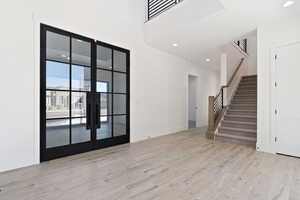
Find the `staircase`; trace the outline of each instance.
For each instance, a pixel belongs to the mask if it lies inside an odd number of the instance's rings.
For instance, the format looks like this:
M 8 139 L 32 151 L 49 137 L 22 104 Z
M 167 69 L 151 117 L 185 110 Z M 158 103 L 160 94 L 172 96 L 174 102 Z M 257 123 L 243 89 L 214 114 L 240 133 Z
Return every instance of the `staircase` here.
M 216 140 L 227 142 L 231 142 L 236 143 L 247 145 L 254 146 L 256 145 L 257 131 L 257 76 L 246 76 L 243 77 L 233 98 L 231 102 L 217 131 Z

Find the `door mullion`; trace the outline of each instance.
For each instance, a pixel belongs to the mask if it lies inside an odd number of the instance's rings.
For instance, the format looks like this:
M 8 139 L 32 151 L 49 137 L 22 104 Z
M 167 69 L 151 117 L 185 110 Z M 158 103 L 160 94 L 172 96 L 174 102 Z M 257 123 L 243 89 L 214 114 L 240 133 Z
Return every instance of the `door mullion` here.
M 70 100 L 69 105 L 69 118 L 70 116 L 69 123 L 69 143 L 71 146 L 72 142 L 72 91 L 71 93 L 72 87 L 72 38 L 73 37 L 69 36 L 70 43 L 69 56 L 69 102 Z
M 92 124 L 91 129 L 91 141 L 93 146 L 95 146 L 96 142 L 96 131 L 95 122 L 94 124 L 96 102 L 95 95 L 94 95 L 96 92 L 97 72 L 96 66 L 97 60 L 97 52 L 96 43 L 93 39 L 91 46 L 91 85 L 92 103 L 92 110 L 91 112 L 92 116 L 91 120 Z
M 112 107 L 111 113 L 112 111 L 111 115 L 112 113 L 111 121 L 112 119 L 111 126 L 112 138 L 114 138 L 114 49 L 112 49 L 112 65 L 111 80 L 112 84 L 111 88 L 112 86 L 111 90 L 112 94 L 111 95 L 112 100 L 111 105 L 112 103 L 111 109 Z
M 129 140 L 130 140 L 130 54 L 129 50 L 126 54 L 127 59 L 126 62 L 126 84 L 127 82 L 126 87 L 126 115 L 126 134 Z
M 41 44 L 40 53 L 40 160 L 42 161 L 45 159 L 46 155 L 46 46 L 47 48 L 46 39 L 46 29 L 42 24 L 40 27 L 40 46 Z

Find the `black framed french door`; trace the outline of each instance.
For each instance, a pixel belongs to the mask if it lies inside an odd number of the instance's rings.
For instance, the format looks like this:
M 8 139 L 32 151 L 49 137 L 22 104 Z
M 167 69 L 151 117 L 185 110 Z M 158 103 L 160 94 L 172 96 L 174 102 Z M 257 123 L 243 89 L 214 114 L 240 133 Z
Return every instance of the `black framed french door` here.
M 49 26 L 41 24 L 41 53 L 40 110 L 41 114 L 40 119 L 40 137 L 41 161 L 43 161 L 115 145 L 129 142 L 130 134 L 129 120 L 130 120 L 129 106 L 130 54 L 129 50 L 95 40 L 76 34 Z

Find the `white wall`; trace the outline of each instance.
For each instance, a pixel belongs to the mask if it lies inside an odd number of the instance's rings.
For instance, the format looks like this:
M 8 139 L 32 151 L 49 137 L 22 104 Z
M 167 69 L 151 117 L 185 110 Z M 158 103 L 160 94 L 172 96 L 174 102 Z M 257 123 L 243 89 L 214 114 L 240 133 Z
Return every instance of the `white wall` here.
M 26 4 L 25 1 L 6 1 L 7 4 L 1 3 L 0 15 L 1 35 L 0 56 L 1 60 L 0 89 L 3 93 L 0 102 L 1 109 L 0 124 L 0 171 L 33 164 L 36 160 L 35 153 L 35 136 L 36 130 L 35 115 L 34 115 L 37 102 L 35 98 L 35 75 L 33 37 L 33 26 L 31 13 L 28 7 L 30 3 Z
M 208 97 L 211 96 L 215 96 L 219 90 L 220 77 L 218 72 L 212 72 L 208 74 L 204 71 L 202 72 L 198 72 L 198 76 L 197 81 L 198 85 L 197 90 L 198 90 L 197 95 L 198 102 L 197 107 L 198 107 L 197 112 L 197 127 L 203 127 L 208 125 Z
M 257 31 L 255 30 L 250 33 L 243 36 L 242 38 L 247 38 L 247 51 L 248 55 L 245 60 L 244 63 L 246 69 L 244 71 L 243 76 L 249 75 L 253 75 L 257 74 Z M 240 61 L 244 56 L 239 50 L 230 43 L 226 45 L 222 48 L 223 52 L 227 55 L 227 80 L 229 80 L 233 74 L 238 65 Z
M 231 44 L 228 44 L 228 47 L 226 48 L 227 62 L 227 83 L 230 80 L 233 74 L 241 60 L 244 56 L 238 49 Z
M 143 33 L 144 17 L 144 1 L 136 0 L 94 0 L 79 3 L 71 0 L 51 0 L 46 1 L 32 0 L 6 0 L 2 2 L 0 15 L 1 35 L 0 55 L 2 67 L 2 72 L 0 76 L 0 86 L 3 96 L 0 102 L 1 107 L 0 144 L 0 171 L 12 169 L 39 163 L 39 26 L 40 22 L 126 48 L 131 49 L 131 141 L 133 142 L 145 139 L 179 131 L 187 128 L 187 101 L 186 97 L 187 91 L 187 77 L 189 73 L 198 75 L 199 103 L 199 126 L 207 125 L 207 99 L 209 95 L 216 95 L 216 73 L 203 70 L 187 61 L 161 51 L 151 48 L 144 43 Z
M 247 65 L 245 75 L 256 75 L 257 73 L 257 31 L 254 31 L 250 34 L 246 35 L 247 41 L 247 50 L 248 56 L 246 62 Z
M 220 72 L 221 82 L 221 86 L 223 86 L 227 85 L 233 74 L 237 68 L 239 63 L 244 56 L 244 54 L 242 54 L 240 50 L 231 43 L 230 43 L 221 48 L 223 52 L 221 55 Z M 244 73 L 246 67 L 244 63 L 242 67 L 239 71 L 232 83 L 230 87 L 223 90 L 224 94 L 224 105 L 229 105 L 231 100 L 232 95 L 233 95 L 241 77 Z
M 274 80 L 272 67 L 274 67 L 273 62 L 274 61 L 275 49 L 280 46 L 295 42 L 300 42 L 300 17 L 283 20 L 279 22 L 274 22 L 270 24 L 261 25 L 258 29 L 258 69 L 258 121 L 258 125 L 257 146 L 258 150 L 268 152 L 275 153 L 274 144 L 274 135 L 272 129 L 272 118 L 274 115 L 274 110 L 272 102 L 275 100 L 272 97 L 273 92 L 270 92 L 274 89 L 273 84 Z M 297 95 L 297 92 L 291 90 L 291 95 Z

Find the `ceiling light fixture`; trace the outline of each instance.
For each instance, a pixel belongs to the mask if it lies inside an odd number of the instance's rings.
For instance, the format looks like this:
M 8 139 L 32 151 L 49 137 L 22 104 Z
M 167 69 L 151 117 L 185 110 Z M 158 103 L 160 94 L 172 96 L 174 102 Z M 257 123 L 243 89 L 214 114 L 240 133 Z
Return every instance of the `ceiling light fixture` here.
M 283 5 L 283 7 L 287 8 L 288 7 L 292 6 L 295 2 L 291 0 L 286 1 Z
M 78 39 L 76 40 L 79 42 L 84 42 L 82 40 Z
M 173 44 L 174 47 L 178 47 L 178 44 L 176 43 Z
M 210 62 L 212 60 L 210 58 L 206 58 L 205 60 L 206 62 Z

